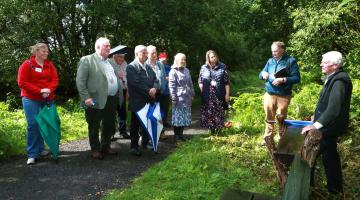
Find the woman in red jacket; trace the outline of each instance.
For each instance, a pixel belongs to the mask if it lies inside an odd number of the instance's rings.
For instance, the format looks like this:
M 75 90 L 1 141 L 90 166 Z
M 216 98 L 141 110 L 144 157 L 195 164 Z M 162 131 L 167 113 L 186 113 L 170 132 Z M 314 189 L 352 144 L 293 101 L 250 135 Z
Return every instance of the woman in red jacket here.
M 40 156 L 46 156 L 49 152 L 44 149 L 44 142 L 39 130 L 38 126 L 35 120 L 35 116 L 39 113 L 40 109 L 48 102 L 53 105 L 54 93 L 58 85 L 58 76 L 55 68 L 52 62 L 47 59 L 49 53 L 47 45 L 43 43 L 38 43 L 30 48 L 32 55 L 29 59 L 24 61 L 19 68 L 17 81 L 21 91 L 22 102 L 27 122 L 27 142 L 26 147 L 28 160 L 27 161 L 27 165 L 35 164 L 35 159 Z

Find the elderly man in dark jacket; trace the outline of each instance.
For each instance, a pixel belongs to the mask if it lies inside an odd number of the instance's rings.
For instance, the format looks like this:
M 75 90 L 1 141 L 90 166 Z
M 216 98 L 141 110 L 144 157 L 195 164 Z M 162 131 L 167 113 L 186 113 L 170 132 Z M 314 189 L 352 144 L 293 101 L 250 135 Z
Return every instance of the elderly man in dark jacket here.
M 129 64 L 126 69 L 126 76 L 128 81 L 129 103 L 129 108 L 131 112 L 131 123 L 130 127 L 131 147 L 131 154 L 138 156 L 140 156 L 141 152 L 138 146 L 140 126 L 142 124 L 136 114 L 140 110 L 148 103 L 153 102 L 159 89 L 159 85 L 155 73 L 149 65 L 145 62 L 147 59 L 147 48 L 143 45 L 139 45 L 135 47 L 135 57 L 134 61 Z M 149 139 L 147 133 L 144 131 L 142 131 L 142 146 L 146 147 Z
M 321 153 L 327 179 L 327 188 L 330 193 L 335 194 L 343 192 L 342 184 L 343 182 L 342 177 L 340 157 L 337 151 L 337 138 L 347 130 L 349 122 L 349 113 L 352 90 L 352 83 L 347 73 L 341 68 L 342 56 L 340 52 L 335 51 L 331 51 L 326 53 L 322 56 L 323 58 L 321 63 L 322 71 L 326 76 L 325 82 L 318 101 L 314 115 L 314 125 L 304 127 L 302 131 L 304 133 L 313 129 L 317 129 L 322 132 L 323 136 L 320 142 L 320 148 L 319 155 Z M 313 182 L 314 173 L 312 173 L 312 180 Z

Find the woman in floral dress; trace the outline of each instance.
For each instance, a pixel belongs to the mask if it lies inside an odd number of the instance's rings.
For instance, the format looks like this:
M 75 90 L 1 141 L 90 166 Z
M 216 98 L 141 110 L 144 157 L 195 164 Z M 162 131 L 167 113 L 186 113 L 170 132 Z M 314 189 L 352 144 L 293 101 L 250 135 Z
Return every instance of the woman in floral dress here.
M 201 66 L 198 82 L 202 97 L 201 116 L 201 126 L 210 129 L 212 133 L 216 133 L 224 126 L 225 114 L 225 110 L 227 106 L 227 102 L 229 101 L 230 83 L 226 65 L 218 60 L 218 57 L 215 51 L 210 50 L 206 52 L 206 63 Z
M 184 141 L 185 139 L 183 135 L 183 131 L 185 126 L 189 126 L 191 123 L 191 106 L 194 95 L 193 83 L 192 82 L 189 70 L 186 67 L 186 58 L 185 54 L 179 53 L 174 57 L 174 62 L 169 73 L 169 86 L 170 94 L 172 101 L 172 124 L 174 129 L 175 141 L 179 140 Z

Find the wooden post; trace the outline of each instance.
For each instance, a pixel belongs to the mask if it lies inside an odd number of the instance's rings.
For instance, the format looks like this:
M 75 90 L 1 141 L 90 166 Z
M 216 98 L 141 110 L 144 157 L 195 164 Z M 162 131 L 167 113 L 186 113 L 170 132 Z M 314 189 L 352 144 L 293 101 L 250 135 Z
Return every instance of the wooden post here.
M 287 179 L 287 175 L 286 168 L 278 159 L 275 155 L 276 149 L 275 143 L 273 137 L 269 136 L 271 137 L 265 137 L 265 143 L 271 157 L 272 161 L 272 162 L 277 173 L 277 176 L 280 183 L 283 187 L 285 184 Z M 279 131 L 280 137 L 284 135 L 282 134 L 285 134 L 286 128 L 284 125 L 284 123 L 285 117 L 282 115 L 277 115 L 276 117 L 278 125 L 279 125 Z

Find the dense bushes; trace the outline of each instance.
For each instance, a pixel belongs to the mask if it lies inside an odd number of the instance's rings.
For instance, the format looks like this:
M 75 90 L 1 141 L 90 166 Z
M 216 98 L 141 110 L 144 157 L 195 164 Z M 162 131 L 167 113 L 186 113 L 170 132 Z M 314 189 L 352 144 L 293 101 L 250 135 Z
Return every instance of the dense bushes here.
M 290 35 L 289 46 L 289 51 L 300 59 L 300 64 L 303 68 L 304 71 L 310 71 L 318 76 L 315 78 L 319 78 L 321 74 L 318 68 L 321 59 L 321 55 L 328 51 L 335 50 L 342 52 L 345 59 L 344 65 L 353 77 L 359 77 L 360 74 L 358 68 L 360 64 L 360 28 L 359 1 L 345 0 L 343 2 L 327 0 L 328 1 L 313 0 L 303 4 L 293 10 L 291 17 L 293 21 L 294 32 Z

